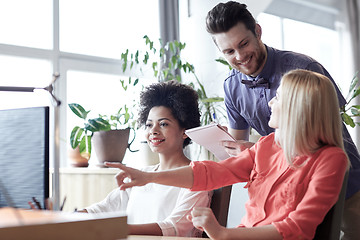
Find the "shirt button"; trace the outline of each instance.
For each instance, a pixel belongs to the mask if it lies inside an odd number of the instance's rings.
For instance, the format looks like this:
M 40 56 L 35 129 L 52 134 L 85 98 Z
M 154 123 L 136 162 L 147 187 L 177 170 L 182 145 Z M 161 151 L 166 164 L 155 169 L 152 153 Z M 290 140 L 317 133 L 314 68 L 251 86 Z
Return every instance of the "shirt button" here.
M 260 94 L 260 98 L 263 98 L 265 96 L 262 94 Z

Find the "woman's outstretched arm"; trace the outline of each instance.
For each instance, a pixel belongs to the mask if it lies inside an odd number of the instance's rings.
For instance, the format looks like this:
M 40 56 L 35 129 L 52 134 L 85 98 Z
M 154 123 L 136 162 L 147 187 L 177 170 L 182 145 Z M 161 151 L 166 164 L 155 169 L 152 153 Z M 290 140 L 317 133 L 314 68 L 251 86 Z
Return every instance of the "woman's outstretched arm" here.
M 186 188 L 191 188 L 193 185 L 193 180 L 194 180 L 192 168 L 189 166 L 181 167 L 174 169 L 164 171 L 152 172 L 146 172 L 138 170 L 133 168 L 127 167 L 120 163 L 114 163 L 106 162 L 105 165 L 109 167 L 119 168 L 121 170 L 116 176 L 117 183 L 121 190 L 125 190 L 134 186 L 142 186 L 148 183 L 155 183 L 159 184 L 179 187 Z M 124 182 L 124 178 L 128 178 L 132 181 L 128 182 Z

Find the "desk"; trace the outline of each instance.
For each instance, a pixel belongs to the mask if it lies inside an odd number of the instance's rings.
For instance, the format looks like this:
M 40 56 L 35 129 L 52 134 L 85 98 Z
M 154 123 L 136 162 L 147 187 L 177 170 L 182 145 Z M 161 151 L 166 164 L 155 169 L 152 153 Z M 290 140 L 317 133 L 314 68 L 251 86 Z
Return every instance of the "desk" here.
M 194 238 L 182 237 L 178 237 L 160 236 L 154 236 L 136 235 L 129 235 L 127 238 L 127 240 L 192 240 L 207 239 L 209 240 L 209 238 Z
M 1 239 L 12 240 L 26 239 L 29 240 L 62 240 L 66 239 L 87 240 L 103 240 L 126 239 L 127 235 L 127 218 L 124 214 L 119 212 L 99 214 L 69 213 L 34 210 L 29 210 L 9 208 L 2 208 L 0 211 L 0 233 Z
M 113 240 L 117 239 L 138 240 L 198 240 L 202 238 L 173 237 L 157 236 L 133 235 L 127 236 L 127 219 L 125 215 L 119 212 L 115 213 L 97 214 L 69 213 L 46 211 L 17 209 L 9 208 L 0 208 L 0 233 L 1 239 L 12 240 L 24 239 L 33 240 L 46 240 L 50 239 L 55 240 L 73 239 L 80 240 Z M 19 222 L 19 215 L 21 219 Z

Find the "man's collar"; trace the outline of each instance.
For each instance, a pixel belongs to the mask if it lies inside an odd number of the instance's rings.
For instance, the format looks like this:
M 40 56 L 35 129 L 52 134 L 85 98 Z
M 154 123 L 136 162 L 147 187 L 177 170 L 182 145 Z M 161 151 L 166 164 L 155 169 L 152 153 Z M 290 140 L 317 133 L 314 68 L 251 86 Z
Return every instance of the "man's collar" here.
M 262 78 L 268 79 L 271 84 L 272 80 L 271 77 L 270 79 L 272 68 L 272 64 L 274 56 L 274 49 L 270 47 L 269 47 L 265 44 L 264 43 L 267 52 L 267 56 L 265 64 L 262 70 L 257 77 Z

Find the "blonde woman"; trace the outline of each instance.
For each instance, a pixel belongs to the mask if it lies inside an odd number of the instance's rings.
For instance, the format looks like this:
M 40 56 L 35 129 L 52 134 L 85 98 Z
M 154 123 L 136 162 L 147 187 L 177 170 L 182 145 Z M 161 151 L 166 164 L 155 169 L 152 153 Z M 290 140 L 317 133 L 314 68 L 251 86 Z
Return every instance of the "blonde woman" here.
M 249 200 L 246 205 L 246 214 L 237 228 L 227 228 L 220 226 L 209 208 L 194 208 L 188 218 L 193 222 L 194 226 L 205 231 L 211 239 L 313 239 L 316 229 L 328 211 L 336 202 L 342 186 L 342 180 L 348 168 L 348 159 L 343 149 L 341 122 L 338 103 L 335 90 L 330 80 L 324 76 L 307 70 L 293 70 L 283 76 L 281 83 L 276 95 L 269 103 L 272 112 L 268 125 L 276 129 L 275 133 L 263 137 L 251 148 L 244 151 L 239 155 L 220 162 L 205 161 L 193 162 L 190 166 L 179 168 L 175 170 L 152 173 L 141 172 L 118 164 L 109 164 L 109 166 L 119 167 L 123 172 L 119 174 L 117 180 L 122 189 L 153 182 L 187 188 L 194 191 L 214 189 L 239 182 L 247 182 Z M 132 181 L 128 183 L 122 182 L 127 176 Z

